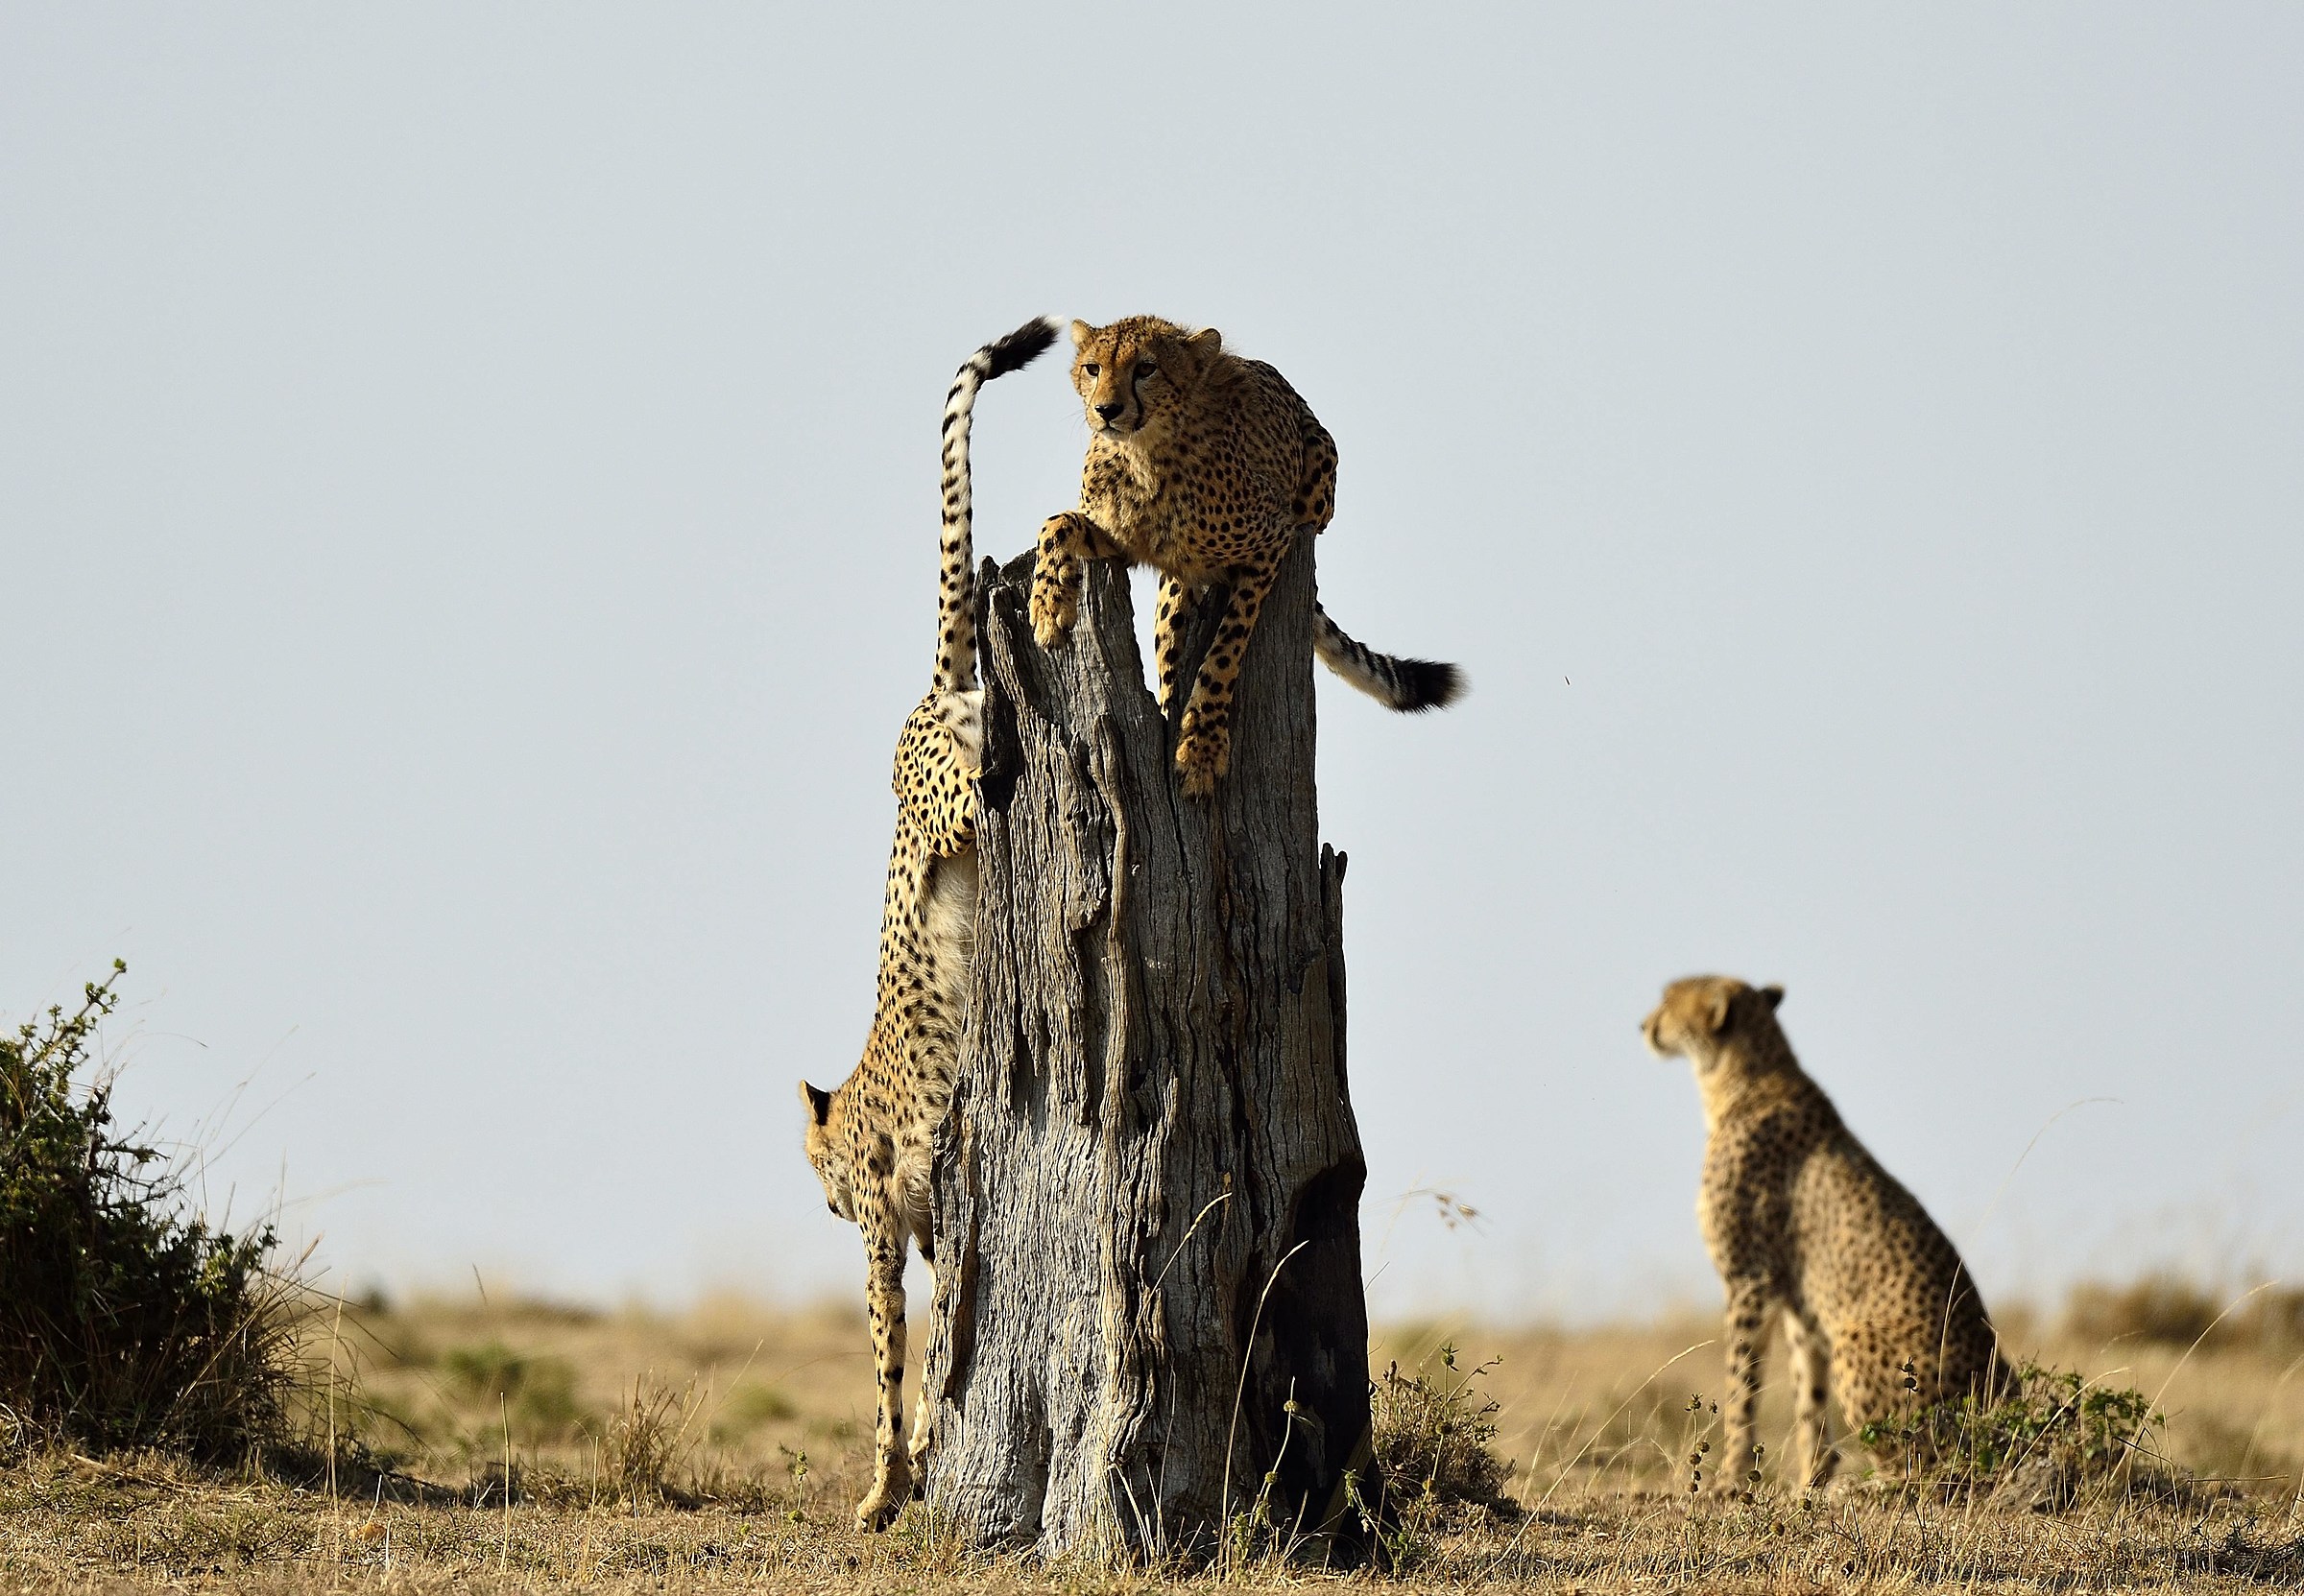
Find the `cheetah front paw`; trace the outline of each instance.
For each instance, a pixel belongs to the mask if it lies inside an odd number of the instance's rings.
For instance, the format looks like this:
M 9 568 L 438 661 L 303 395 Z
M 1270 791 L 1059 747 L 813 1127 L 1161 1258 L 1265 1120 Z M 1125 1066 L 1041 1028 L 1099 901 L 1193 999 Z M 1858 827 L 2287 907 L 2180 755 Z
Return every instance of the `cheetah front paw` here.
M 895 1519 L 911 1493 L 911 1474 L 905 1455 L 899 1451 L 879 1471 L 871 1489 L 859 1504 L 855 1513 L 855 1525 L 860 1532 L 871 1533 L 883 1530 Z
M 1176 749 L 1175 760 L 1182 778 L 1183 791 L 1188 798 L 1204 798 L 1212 797 L 1218 779 L 1228 769 L 1229 729 L 1221 726 L 1202 727 L 1188 714 Z
M 1030 616 L 1036 639 L 1044 649 L 1052 649 L 1068 634 L 1076 623 L 1078 605 L 1077 588 L 1074 584 L 1036 579 L 1030 598 Z

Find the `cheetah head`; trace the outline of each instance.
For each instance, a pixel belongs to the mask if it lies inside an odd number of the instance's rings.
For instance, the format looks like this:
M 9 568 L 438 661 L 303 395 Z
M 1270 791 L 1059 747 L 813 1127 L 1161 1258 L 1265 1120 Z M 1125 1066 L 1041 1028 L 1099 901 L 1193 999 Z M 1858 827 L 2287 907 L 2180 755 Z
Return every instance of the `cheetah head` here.
M 1754 989 L 1739 979 L 1701 975 L 1673 982 L 1665 989 L 1662 1001 L 1642 1024 L 1643 1036 L 1649 1050 L 1659 1058 L 1685 1057 L 1700 1068 L 1714 1061 L 1722 1043 L 1745 1028 L 1774 1023 L 1773 1016 L 1785 994 L 1781 986 Z
M 1221 334 L 1212 327 L 1194 334 L 1156 317 L 1131 317 L 1099 328 L 1076 320 L 1070 325 L 1076 352 L 1071 373 L 1092 431 L 1107 438 L 1126 438 L 1165 421 L 1176 414 L 1209 364 L 1221 351 Z
M 832 1130 L 833 1094 L 802 1080 L 799 1090 L 809 1116 L 804 1138 L 804 1153 L 823 1184 L 828 1208 L 839 1218 L 854 1221 L 854 1200 L 847 1170 L 847 1159 Z

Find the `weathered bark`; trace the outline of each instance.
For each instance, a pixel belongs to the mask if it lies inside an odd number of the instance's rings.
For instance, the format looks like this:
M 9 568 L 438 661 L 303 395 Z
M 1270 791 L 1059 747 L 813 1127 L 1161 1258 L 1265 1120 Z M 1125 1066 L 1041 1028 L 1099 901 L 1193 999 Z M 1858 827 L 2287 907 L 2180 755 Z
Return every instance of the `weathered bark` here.
M 1182 798 L 1172 766 L 1173 732 L 1143 682 L 1125 572 L 1092 561 L 1076 631 L 1053 652 L 1037 647 L 1026 615 L 1030 560 L 984 576 L 986 743 L 974 982 L 956 1093 L 936 1160 L 937 1292 L 925 1374 L 935 1449 L 925 1487 L 930 1510 L 970 1542 L 1104 1558 L 1206 1554 L 1242 1514 L 1314 1537 L 1346 1522 L 1341 1476 L 1364 1463 L 1369 1412 L 1357 1209 L 1366 1171 L 1346 1087 L 1340 889 L 1345 860 L 1319 844 L 1314 778 L 1313 553 L 1309 537 L 1288 558 L 1253 637 L 1235 707 L 1231 771 L 1210 802 Z M 1194 661 L 1220 606 L 1202 607 Z

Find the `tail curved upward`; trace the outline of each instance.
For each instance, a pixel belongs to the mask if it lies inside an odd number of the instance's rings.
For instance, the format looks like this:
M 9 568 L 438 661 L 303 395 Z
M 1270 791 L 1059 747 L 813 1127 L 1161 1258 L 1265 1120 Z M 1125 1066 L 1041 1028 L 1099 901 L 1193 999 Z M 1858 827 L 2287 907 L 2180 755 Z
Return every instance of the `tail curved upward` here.
M 1462 696 L 1468 685 L 1461 670 L 1450 663 L 1388 655 L 1367 648 L 1338 628 L 1322 607 L 1315 607 L 1313 642 L 1316 655 L 1335 674 L 1351 685 L 1398 712 L 1417 712 L 1448 705 Z
M 982 347 L 960 367 L 948 396 L 943 418 L 941 569 L 937 659 L 932 686 L 938 691 L 964 692 L 975 687 L 975 656 L 971 467 L 969 454 L 972 409 L 982 384 L 1027 365 L 1051 345 L 1061 326 L 1054 319 L 1038 318 Z

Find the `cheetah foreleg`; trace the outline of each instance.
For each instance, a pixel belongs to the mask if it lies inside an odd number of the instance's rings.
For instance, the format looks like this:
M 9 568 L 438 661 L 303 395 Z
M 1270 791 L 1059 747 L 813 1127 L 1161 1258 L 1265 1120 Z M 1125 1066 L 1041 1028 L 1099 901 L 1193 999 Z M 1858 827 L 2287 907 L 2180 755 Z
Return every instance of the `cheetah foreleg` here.
M 1228 572 L 1231 587 L 1227 608 L 1199 669 L 1181 722 L 1175 758 L 1187 797 L 1208 798 L 1229 764 L 1229 713 L 1236 680 L 1261 607 L 1277 575 L 1279 557 L 1275 555 L 1251 563 L 1236 565 Z
M 877 1398 L 874 1484 L 855 1512 L 857 1529 L 868 1532 L 884 1528 L 900 1511 L 911 1490 L 910 1458 L 901 1439 L 901 1397 L 906 1344 L 906 1333 L 902 1273 L 905 1257 L 905 1230 L 883 1193 L 860 1204 L 856 1219 L 866 1241 L 869 1261 L 868 1306 L 875 1353 Z
M 1067 636 L 1076 622 L 1084 559 L 1121 557 L 1125 552 L 1100 528 L 1086 515 L 1074 510 L 1051 516 L 1044 522 L 1038 541 L 1029 609 L 1036 638 L 1043 648 L 1052 648 Z
M 1757 1463 L 1755 1417 L 1770 1323 L 1770 1294 L 1764 1280 L 1740 1278 L 1729 1281 L 1723 1334 L 1726 1346 L 1726 1391 L 1723 1395 L 1723 1450 L 1709 1483 L 1717 1491 L 1749 1490 Z
M 1792 1460 L 1800 1484 L 1807 1489 L 1820 1488 L 1830 1482 L 1838 1462 L 1833 1441 L 1830 1413 L 1831 1352 L 1820 1326 L 1805 1322 L 1796 1314 L 1788 1313 L 1784 1319 L 1788 1345 L 1789 1374 L 1795 1393 Z

